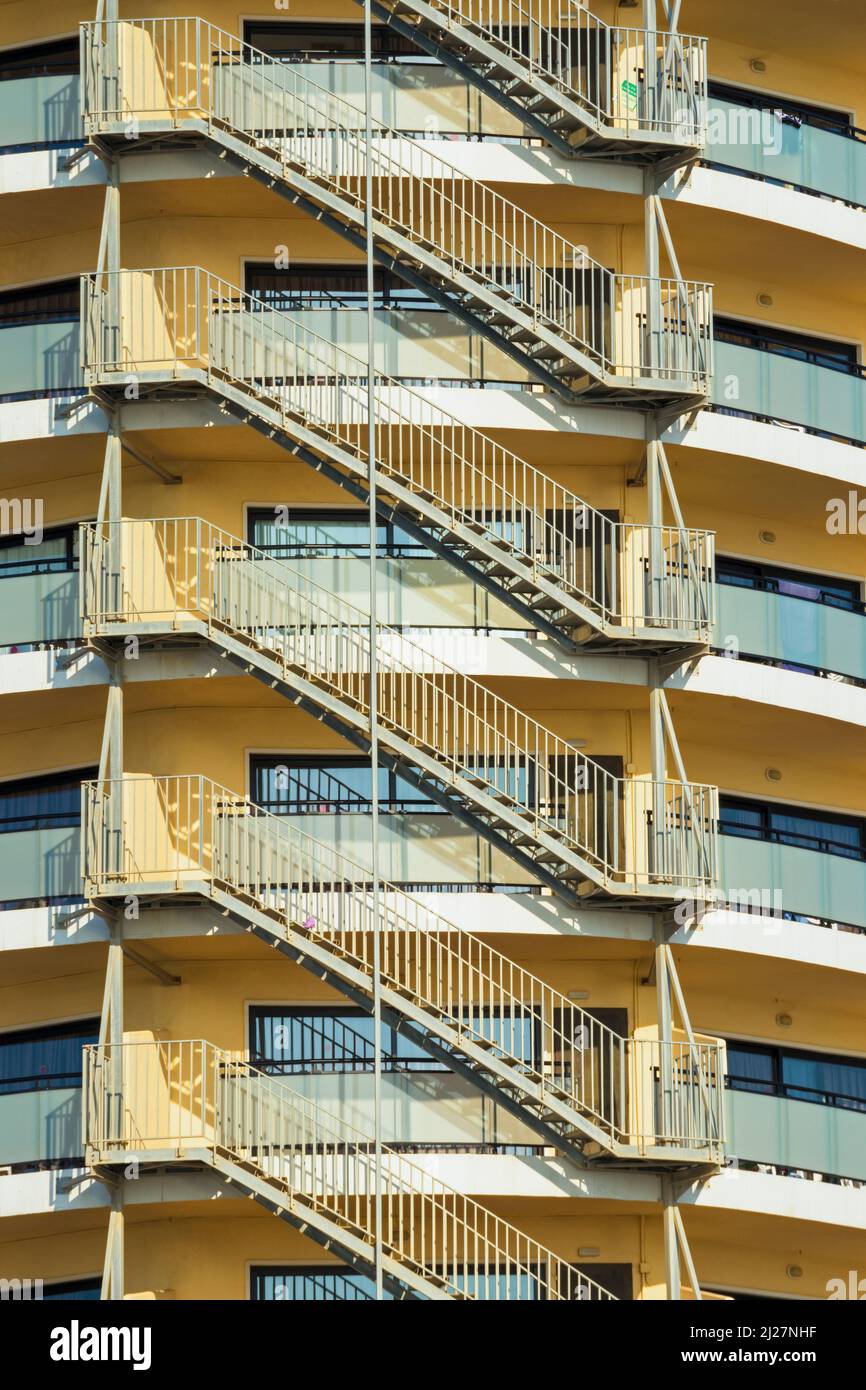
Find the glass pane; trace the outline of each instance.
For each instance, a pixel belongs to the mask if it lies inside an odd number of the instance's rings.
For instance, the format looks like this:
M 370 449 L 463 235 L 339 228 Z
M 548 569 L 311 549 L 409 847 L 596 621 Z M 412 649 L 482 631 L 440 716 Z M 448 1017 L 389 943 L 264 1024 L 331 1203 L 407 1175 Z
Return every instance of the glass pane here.
M 763 811 L 761 807 L 750 807 L 742 805 L 733 805 L 722 802 L 720 806 L 719 826 L 723 833 L 758 839 L 763 837 Z
M 781 842 L 854 858 L 860 857 L 862 832 L 860 824 L 826 820 L 819 816 L 788 811 L 783 812 L 770 809 L 770 824 L 774 839 Z
M 72 1281 L 66 1281 L 62 1283 L 44 1285 L 42 1295 L 42 1301 L 57 1301 L 80 1300 L 96 1301 L 100 1299 L 101 1281 L 98 1277 L 90 1280 Z
M 312 1072 L 345 1074 L 372 1071 L 374 1064 L 374 1034 L 372 1017 L 363 1011 L 349 1008 L 272 1009 L 257 1007 L 251 1010 L 251 1054 L 259 1066 L 272 1073 L 286 1075 Z M 448 1069 L 434 1061 L 418 1046 L 382 1023 L 382 1065 L 385 1070 L 443 1071 Z
M 0 1095 L 38 1090 L 81 1086 L 82 1076 L 82 1047 L 87 1044 L 95 1044 L 98 1040 L 98 1022 L 94 1020 L 69 1025 L 69 1029 L 55 1028 L 40 1031 L 30 1030 L 0 1036 Z
M 788 1098 L 820 1101 L 842 1108 L 866 1110 L 866 1065 L 826 1058 L 817 1058 L 782 1055 L 782 1077 Z
M 49 780 L 29 783 L 0 784 L 0 834 L 26 830 L 52 828 L 73 827 L 80 825 L 81 782 L 88 774 L 86 770 L 77 777 L 55 782 Z
M 338 1265 L 329 1266 L 290 1267 L 282 1269 L 252 1269 L 250 1299 L 266 1301 L 375 1301 L 375 1281 L 366 1275 Z M 387 1302 L 394 1296 L 385 1289 L 383 1296 Z
M 38 542 L 16 539 L 11 543 L 0 544 L 0 578 L 13 577 L 31 574 L 66 572 L 76 567 L 78 547 L 78 527 L 73 530 L 44 535 Z
M 738 1048 L 736 1043 L 729 1043 L 727 1050 L 729 1081 L 733 1089 L 750 1091 L 768 1095 L 776 1094 L 775 1055 L 771 1052 L 760 1052 L 752 1049 Z

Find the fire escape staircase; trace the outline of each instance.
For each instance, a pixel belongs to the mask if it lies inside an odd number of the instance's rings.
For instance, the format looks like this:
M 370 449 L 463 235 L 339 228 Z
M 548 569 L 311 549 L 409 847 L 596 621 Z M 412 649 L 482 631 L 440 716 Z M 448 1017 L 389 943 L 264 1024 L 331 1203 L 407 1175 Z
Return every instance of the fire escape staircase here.
M 707 66 L 705 39 L 673 32 L 605 25 L 576 0 L 404 0 L 373 0 L 372 14 L 497 103 L 559 153 L 631 161 L 681 163 L 697 155 L 703 145 Z
M 365 1135 L 243 1059 L 198 1039 L 88 1046 L 84 1050 L 84 1121 L 87 1161 L 92 1170 L 114 1181 L 134 1161 L 140 1170 L 160 1170 L 173 1165 L 202 1166 L 215 1173 L 232 1192 L 249 1197 L 356 1270 L 374 1277 L 377 1240 L 381 1240 L 383 1285 L 395 1299 L 608 1301 L 614 1296 L 581 1271 L 485 1207 L 453 1189 L 402 1154 Z
M 168 894 L 205 895 L 228 918 L 369 1012 L 373 1007 L 377 939 L 382 1014 L 394 1028 L 534 1130 L 544 1142 L 581 1164 L 616 1160 L 673 1169 L 721 1160 L 724 1124 L 724 1044 L 692 1035 L 675 1041 L 622 1037 L 527 970 L 386 881 L 374 892 L 368 870 L 301 831 L 287 818 L 275 816 L 205 778 L 195 775 L 163 778 L 133 777 L 84 784 L 82 844 L 87 898 L 110 907 L 112 896 L 164 899 Z
M 677 525 L 651 526 L 613 521 L 494 441 L 396 380 L 378 376 L 376 410 L 376 486 L 380 510 L 523 617 L 568 650 L 589 646 L 649 652 L 698 647 L 709 640 L 715 616 L 714 543 L 712 533 Z M 199 267 L 178 267 L 82 276 L 82 337 L 87 385 L 122 400 L 133 372 L 140 392 L 175 394 L 184 386 L 209 392 L 224 409 L 276 442 L 364 502 L 369 498 L 366 364 L 305 326 Z
M 506 353 L 535 380 L 572 402 L 589 398 L 644 408 L 696 408 L 706 400 L 712 368 L 712 291 L 699 282 L 613 273 L 590 258 L 586 251 L 421 144 L 376 123 L 371 144 L 372 228 L 376 258 Z M 359 109 L 309 80 L 296 65 L 283 65 L 200 19 L 93 21 L 82 26 L 84 121 L 88 138 L 122 154 L 157 143 L 199 140 L 360 248 L 365 248 L 367 148 Z
M 211 644 L 223 657 L 277 691 L 364 751 L 370 748 L 370 670 L 376 670 L 380 759 L 569 903 L 599 891 L 615 899 L 672 902 L 684 894 L 707 896 L 717 877 L 717 789 L 706 785 L 668 779 L 618 778 L 507 701 L 395 629 L 379 624 L 373 649 L 368 615 L 302 574 L 198 517 L 102 522 L 82 527 L 82 620 L 86 640 L 116 644 L 131 634 L 148 640 L 197 639 Z

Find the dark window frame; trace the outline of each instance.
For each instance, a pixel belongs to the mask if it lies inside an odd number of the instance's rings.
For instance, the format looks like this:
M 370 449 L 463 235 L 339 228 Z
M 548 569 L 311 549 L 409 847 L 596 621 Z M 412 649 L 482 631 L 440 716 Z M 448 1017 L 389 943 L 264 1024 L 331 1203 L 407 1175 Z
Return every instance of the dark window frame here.
M 29 1042 L 49 1042 L 56 1039 L 73 1038 L 79 1037 L 94 1042 L 98 1040 L 100 1019 L 96 1016 L 41 1027 L 37 1026 L 0 1032 L 0 1054 L 6 1048 Z M 83 1084 L 83 1057 L 81 1068 L 71 1071 L 3 1076 L 0 1070 L 0 1095 L 11 1094 L 23 1094 L 47 1090 L 75 1088 Z
M 268 754 L 251 754 L 249 765 L 251 799 L 264 810 L 274 814 L 298 815 L 311 814 L 370 814 L 371 800 L 348 797 L 342 801 L 338 798 L 323 798 L 318 805 L 329 809 L 305 810 L 304 806 L 317 803 L 290 802 L 282 803 L 259 801 L 256 794 L 255 777 L 269 767 L 286 765 L 290 768 L 314 770 L 348 766 L 369 769 L 369 760 L 362 755 Z M 385 814 L 414 814 L 449 815 L 448 811 L 424 791 L 418 789 L 416 797 L 397 796 L 398 783 L 408 781 L 402 768 L 389 769 L 380 765 L 379 773 L 387 777 L 388 792 L 378 800 L 380 811 Z M 517 777 L 524 775 L 528 778 L 526 790 L 527 804 L 535 804 L 534 767 L 516 770 Z M 500 759 L 494 766 L 507 772 L 504 761 Z
M 0 50 L 0 81 L 18 80 L 45 75 L 80 75 L 80 44 L 79 35 L 75 33 L 48 41 Z
M 4 552 L 19 548 L 23 542 L 23 533 L 0 537 L 0 579 L 28 577 L 34 575 L 77 572 L 79 567 L 76 547 L 79 531 L 77 523 L 43 529 L 43 541 L 66 538 L 65 555 L 39 558 L 37 545 L 33 545 L 34 558 L 31 564 L 24 560 L 4 561 Z
M 58 828 L 72 828 L 80 826 L 80 792 L 75 811 L 35 812 L 31 815 L 6 816 L 2 814 L 5 797 L 70 786 L 77 786 L 96 777 L 98 771 L 94 766 L 86 767 L 10 780 L 0 782 L 0 834 Z
M 719 826 L 720 833 L 767 843 L 785 844 L 797 848 L 810 849 L 848 859 L 866 861 L 866 818 L 860 816 L 812 810 L 808 808 L 784 803 L 769 802 L 741 796 L 723 794 L 720 799 Z M 859 831 L 860 842 L 858 847 L 807 833 L 801 835 L 794 831 L 774 827 L 770 821 L 773 815 L 824 821 L 827 825 L 837 825 L 855 828 Z M 754 834 L 748 833 L 747 827 L 726 829 L 724 813 L 728 809 L 755 813 L 761 818 Z
M 713 98 L 743 107 L 774 112 L 780 111 L 795 118 L 804 124 L 846 137 L 863 139 L 866 133 L 854 125 L 850 114 L 792 98 L 741 88 L 733 84 L 711 78 L 708 82 L 708 103 L 712 103 Z
M 866 1060 L 838 1054 L 830 1054 L 769 1044 L 752 1043 L 730 1038 L 727 1043 L 729 1049 L 765 1057 L 771 1062 L 772 1077 L 766 1080 L 739 1075 L 728 1068 L 726 1083 L 728 1089 L 788 1099 L 859 1112 L 866 1112 L 866 1097 L 852 1096 L 846 1093 L 818 1089 L 785 1079 L 783 1065 L 786 1058 L 793 1061 L 816 1062 L 820 1064 L 844 1065 L 862 1069 L 866 1074 Z M 839 1100 L 851 1102 L 846 1105 L 838 1105 Z
M 42 1301 L 63 1300 L 74 1300 L 78 1298 L 90 1298 L 99 1299 L 101 1295 L 102 1276 L 68 1279 L 47 1282 L 43 1284 L 42 1295 Z
M 275 62 L 295 63 L 338 62 L 358 62 L 364 59 L 364 22 L 343 21 L 329 22 L 287 19 L 283 20 L 245 20 L 243 26 L 243 43 L 255 52 L 250 59 L 257 63 L 259 51 Z M 373 23 L 372 28 L 372 61 L 377 64 L 411 61 L 439 64 L 409 39 L 400 34 L 389 25 Z M 307 36 L 319 48 L 291 48 L 283 52 L 273 52 L 268 46 L 268 39 L 288 34 L 301 39 Z M 327 47 L 326 40 L 346 40 L 346 47 Z
M 790 583 L 813 587 L 819 591 L 817 597 L 799 594 L 781 594 L 783 596 L 859 613 L 866 613 L 866 604 L 862 597 L 862 585 L 854 580 L 808 571 L 800 571 L 757 561 L 716 555 L 716 579 L 727 586 L 780 594 L 779 584 Z M 833 592 L 834 588 L 849 590 L 848 597 Z M 747 582 L 738 583 L 738 577 Z
M 832 339 L 826 339 L 798 330 L 778 329 L 770 326 L 739 319 L 731 315 L 715 314 L 713 320 L 713 340 L 765 352 L 866 379 L 866 367 L 859 360 L 858 345 Z
M 302 262 L 283 268 L 276 268 L 272 262 L 249 261 L 244 264 L 244 289 L 247 294 L 259 299 L 277 312 L 294 313 L 317 310 L 366 312 L 366 270 L 363 262 L 332 263 Z M 429 312 L 447 312 L 441 303 L 403 280 L 399 273 L 387 267 L 378 266 L 374 268 L 374 312 L 396 309 Z M 261 281 L 275 281 L 272 287 L 265 285 L 263 295 Z
M 304 1056 L 289 1063 L 280 1063 L 261 1054 L 255 1046 L 255 1023 L 275 1017 L 290 1022 L 296 1019 L 371 1019 L 372 1015 L 365 1009 L 350 1005 L 311 1005 L 250 1004 L 248 1008 L 248 1048 L 251 1062 L 268 1075 L 282 1077 L 302 1075 L 361 1075 L 373 1073 L 374 1063 L 372 1054 L 373 1038 L 369 1040 L 370 1056 L 331 1060 Z M 398 1030 L 383 1019 L 382 1071 L 386 1073 L 419 1075 L 427 1073 L 448 1074 L 450 1069 L 419 1049 L 418 1057 L 401 1057 L 395 1045 Z M 386 1046 L 385 1037 L 389 1035 L 391 1040 Z
M 265 547 L 255 539 L 255 526 L 258 521 L 273 522 L 276 508 L 255 507 L 248 509 L 246 529 L 247 544 L 276 559 L 355 557 L 365 559 L 369 558 L 369 544 L 366 539 L 357 545 L 335 543 L 329 546 L 315 544 L 289 543 L 282 547 Z M 378 558 L 404 558 L 427 559 L 438 558 L 436 552 L 420 540 L 416 541 L 402 529 L 399 521 L 379 516 L 376 530 L 382 532 L 384 539 L 377 547 Z M 324 526 L 342 521 L 358 524 L 366 528 L 368 524 L 368 512 L 362 508 L 328 508 L 300 505 L 288 508 L 289 520 L 319 522 Z M 486 509 L 473 512 L 474 519 L 485 524 L 494 534 L 504 535 L 507 528 L 513 528 L 513 521 L 503 522 L 504 514 L 501 510 Z M 520 537 L 520 549 L 532 554 L 532 538 L 528 522 L 524 522 L 527 531 Z M 574 535 L 579 538 L 583 533 L 576 530 Z
M 256 522 L 264 521 L 273 524 L 276 508 L 256 507 L 247 510 L 247 543 L 275 559 L 356 557 L 366 559 L 369 555 L 369 544 L 353 545 L 336 542 L 328 545 L 298 542 L 266 547 L 254 538 Z M 384 537 L 381 543 L 377 543 L 377 555 L 383 558 L 430 558 L 435 554 L 420 541 L 415 541 L 403 533 L 399 523 L 380 517 L 377 520 L 377 531 L 381 531 Z M 320 523 L 325 526 L 339 522 L 368 523 L 368 514 L 365 509 L 292 506 L 287 509 L 289 521 Z
M 49 323 L 76 322 L 80 321 L 80 280 L 76 277 L 68 277 L 63 279 L 47 281 L 0 292 L 0 330 L 16 327 Z M 55 308 L 46 307 L 53 299 L 58 302 Z M 62 303 L 64 299 L 69 303 Z

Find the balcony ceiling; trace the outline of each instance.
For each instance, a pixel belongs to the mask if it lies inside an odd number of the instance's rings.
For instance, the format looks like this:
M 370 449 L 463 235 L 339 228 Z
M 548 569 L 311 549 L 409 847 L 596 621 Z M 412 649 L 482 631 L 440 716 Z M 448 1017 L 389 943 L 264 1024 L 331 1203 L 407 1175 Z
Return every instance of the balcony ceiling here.
M 707 35 L 752 50 L 755 56 L 764 56 L 780 51 L 800 55 L 812 62 L 862 70 L 866 69 L 866 33 L 862 0 L 763 0 L 763 4 L 748 0 L 684 0 L 679 27 L 685 32 Z

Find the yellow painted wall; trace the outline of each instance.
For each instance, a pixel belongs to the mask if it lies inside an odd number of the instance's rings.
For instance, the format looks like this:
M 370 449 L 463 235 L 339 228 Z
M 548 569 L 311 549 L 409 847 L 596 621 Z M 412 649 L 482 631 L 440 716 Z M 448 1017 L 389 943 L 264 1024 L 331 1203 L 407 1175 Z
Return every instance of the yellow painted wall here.
M 178 1299 L 244 1299 L 247 1295 L 250 1264 L 326 1262 L 319 1248 L 274 1217 L 245 1203 L 222 1198 L 218 1205 L 178 1203 L 162 1207 L 131 1208 L 126 1223 L 127 1292 L 163 1290 Z M 826 1297 L 826 1283 L 866 1264 L 866 1237 L 861 1233 L 822 1228 L 803 1222 L 778 1223 L 759 1217 L 739 1216 L 734 1234 L 729 1214 L 687 1211 L 684 1218 L 703 1283 L 816 1299 Z M 566 1259 L 592 1267 L 593 1262 L 632 1263 L 637 1297 L 664 1297 L 663 1249 L 659 1216 L 649 1208 L 618 1216 L 598 1212 L 599 1203 L 562 1201 L 553 1205 L 516 1200 L 487 1204 Z M 16 1220 L 9 1234 L 0 1225 L 0 1277 L 89 1277 L 101 1271 L 107 1217 L 89 1212 L 77 1231 L 51 1217 Z M 601 1250 L 596 1260 L 580 1260 L 576 1252 L 583 1246 Z M 792 1266 L 803 1270 L 799 1279 L 787 1273 Z

